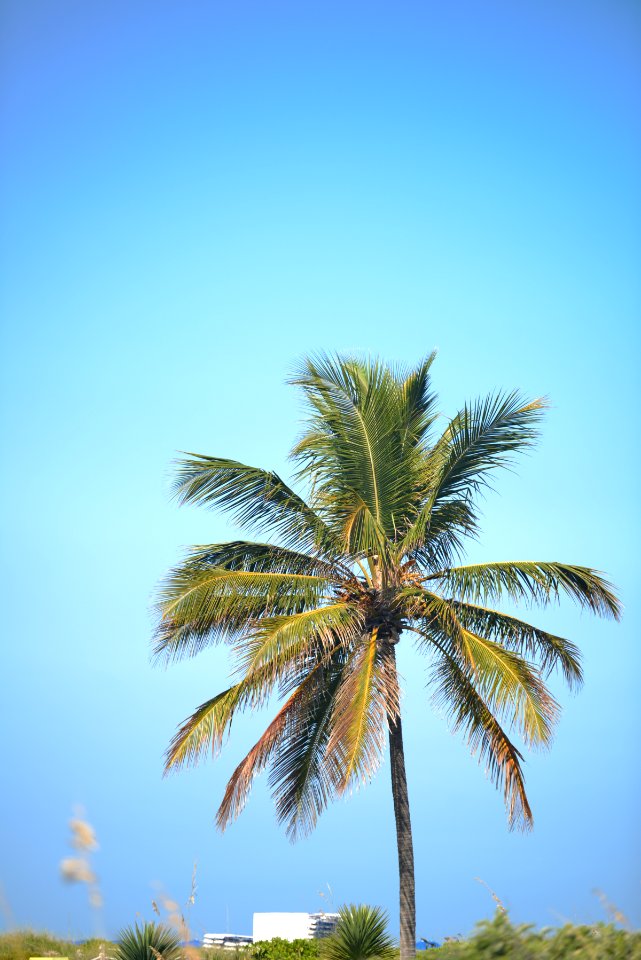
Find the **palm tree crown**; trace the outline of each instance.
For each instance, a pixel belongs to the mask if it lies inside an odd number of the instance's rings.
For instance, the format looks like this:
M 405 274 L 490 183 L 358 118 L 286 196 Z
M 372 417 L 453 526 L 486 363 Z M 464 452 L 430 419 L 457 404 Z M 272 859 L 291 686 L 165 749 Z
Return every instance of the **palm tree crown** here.
M 529 826 L 532 818 L 524 787 L 520 753 L 504 728 L 514 728 L 527 745 L 548 745 L 560 708 L 543 681 L 556 668 L 572 686 L 581 683 L 580 653 L 574 644 L 493 608 L 502 599 L 548 604 L 564 593 L 596 614 L 618 618 L 621 609 L 610 584 L 591 568 L 557 562 L 515 561 L 460 565 L 465 540 L 478 532 L 475 500 L 492 472 L 535 443 L 544 403 L 514 393 L 493 395 L 466 406 L 442 428 L 429 378 L 433 355 L 409 372 L 374 361 L 321 355 L 306 360 L 292 381 L 303 390 L 309 412 L 303 433 L 291 452 L 299 495 L 275 473 L 226 459 L 188 454 L 178 464 L 176 492 L 180 501 L 224 509 L 239 523 L 268 536 L 269 542 L 240 541 L 196 547 L 168 576 L 161 591 L 155 653 L 167 661 L 194 655 L 212 643 L 230 644 L 238 673 L 233 684 L 199 707 L 179 729 L 167 753 L 166 769 L 179 768 L 219 749 L 236 711 L 262 706 L 275 691 L 285 698 L 279 712 L 231 776 L 216 819 L 222 829 L 243 809 L 255 775 L 268 766 L 277 815 L 291 837 L 311 829 L 328 801 L 358 782 L 368 780 L 380 762 L 387 734 L 401 727 L 395 647 L 404 632 L 427 657 L 434 697 L 504 791 L 510 825 Z

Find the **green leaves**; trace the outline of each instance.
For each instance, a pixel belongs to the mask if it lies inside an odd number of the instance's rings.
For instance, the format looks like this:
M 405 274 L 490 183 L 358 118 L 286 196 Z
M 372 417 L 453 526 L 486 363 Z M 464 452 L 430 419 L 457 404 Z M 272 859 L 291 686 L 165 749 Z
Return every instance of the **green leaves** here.
M 570 688 L 578 688 L 583 682 L 580 650 L 570 641 L 539 629 L 517 618 L 483 607 L 450 599 L 448 601 L 462 624 L 475 632 L 479 632 L 492 638 L 509 650 L 515 650 L 538 662 L 544 676 L 549 676 L 554 669 L 559 669 Z
M 528 745 L 544 746 L 550 743 L 559 708 L 542 681 L 538 670 L 516 653 L 487 638 L 473 633 L 461 624 L 453 606 L 433 595 L 428 602 L 424 627 L 419 633 L 441 652 L 459 665 L 490 709 L 517 727 Z
M 388 915 L 378 907 L 351 904 L 340 908 L 338 925 L 334 933 L 321 943 L 321 960 L 392 960 L 396 953 L 394 942 L 387 932 Z
M 393 647 L 405 629 L 420 635 L 420 650 L 432 658 L 431 682 L 437 702 L 486 765 L 494 782 L 503 788 L 511 824 L 531 823 L 519 751 L 510 738 L 514 729 L 528 746 L 549 745 L 560 708 L 543 681 L 556 668 L 571 686 L 581 685 L 580 653 L 574 643 L 493 608 L 501 599 L 545 605 L 566 595 L 593 614 L 619 619 L 622 610 L 613 587 L 597 570 L 565 563 L 530 561 L 457 565 L 469 538 L 478 536 L 477 498 L 497 468 L 509 467 L 518 453 L 528 451 L 536 441 L 545 404 L 513 393 L 496 393 L 465 406 L 434 440 L 432 435 L 438 415 L 430 378 L 433 354 L 412 370 L 352 357 L 320 355 L 305 359 L 292 381 L 305 393 L 308 417 L 292 456 L 304 498 L 273 472 L 223 458 L 187 453 L 178 464 L 175 492 L 180 502 L 218 508 L 273 542 L 234 541 L 195 547 L 169 574 L 159 590 L 155 656 L 167 662 L 194 655 L 213 643 L 231 644 L 236 682 L 201 706 L 180 726 L 167 753 L 167 769 L 179 769 L 219 750 L 237 711 L 262 707 L 276 694 L 285 700 L 263 735 L 234 770 L 216 820 L 222 829 L 243 809 L 256 775 L 267 768 L 278 818 L 292 839 L 312 829 L 329 800 L 372 777 L 383 754 L 388 726 L 401 714 Z
M 321 356 L 307 359 L 292 382 L 303 388 L 311 413 L 308 428 L 291 453 L 299 466 L 299 478 L 309 482 L 313 491 L 313 503 L 342 541 L 345 552 L 359 555 L 375 553 L 386 557 L 388 541 L 395 541 L 417 508 L 418 479 L 424 454 L 423 443 L 432 418 L 433 397 L 429 391 L 429 369 L 432 357 L 411 375 L 398 375 L 380 363 Z
M 145 923 L 126 928 L 120 932 L 116 949 L 116 960 L 156 960 L 159 956 L 166 960 L 179 960 L 182 954 L 181 940 L 177 932 L 162 924 L 150 923 Z
M 460 599 L 475 602 L 500 599 L 504 595 L 517 602 L 522 601 L 544 605 L 556 600 L 563 593 L 594 613 L 607 618 L 620 619 L 622 609 L 611 584 L 598 572 L 590 568 L 556 562 L 508 561 L 455 567 L 436 572 L 426 579 L 438 582 L 440 588 L 457 593 Z
M 230 570 L 224 567 L 213 567 L 196 562 L 189 562 L 174 569 L 166 580 L 159 597 L 160 620 L 156 632 L 154 654 L 168 662 L 194 655 L 212 643 L 229 641 L 248 632 L 256 621 L 265 616 L 286 616 L 319 605 L 332 586 L 328 581 L 310 573 L 275 573 L 258 570 Z
M 339 760 L 340 772 L 337 788 L 341 794 L 352 784 L 369 781 L 377 769 L 384 747 L 388 719 L 399 714 L 399 696 L 395 670 L 389 660 L 385 645 L 379 643 L 376 628 L 369 635 L 365 635 L 348 660 L 341 684 L 336 693 L 331 721 L 332 729 L 326 752 Z
M 451 563 L 451 554 L 460 548 L 460 535 L 475 535 L 476 519 L 471 500 L 488 481 L 488 475 L 494 468 L 509 466 L 515 453 L 529 449 L 537 439 L 538 427 L 545 404 L 542 400 L 526 401 L 517 392 L 491 395 L 463 408 L 448 425 L 439 440 L 424 458 L 422 477 L 422 505 L 403 541 L 404 551 L 421 550 L 419 558 L 433 569 L 440 550 L 430 550 L 430 543 L 449 543 L 449 552 L 444 554 Z M 443 534 L 443 510 L 448 518 L 449 538 Z M 454 507 L 457 516 L 451 516 L 450 505 Z
M 480 763 L 484 763 L 487 772 L 495 786 L 502 786 L 510 827 L 531 828 L 533 821 L 531 809 L 527 798 L 521 765 L 522 755 L 512 743 L 496 718 L 477 690 L 469 674 L 454 657 L 441 650 L 431 678 L 436 690 L 433 699 L 436 706 L 445 711 L 455 732 L 462 731 L 465 735 L 473 755 L 478 754 Z
M 276 473 L 249 466 L 236 461 L 196 454 L 188 454 L 178 462 L 177 476 L 174 488 L 175 494 L 181 503 L 192 503 L 218 507 L 229 512 L 237 523 L 259 530 L 268 530 L 281 537 L 285 545 L 293 545 L 300 549 L 312 549 L 331 552 L 332 538 L 326 526 L 314 512 Z

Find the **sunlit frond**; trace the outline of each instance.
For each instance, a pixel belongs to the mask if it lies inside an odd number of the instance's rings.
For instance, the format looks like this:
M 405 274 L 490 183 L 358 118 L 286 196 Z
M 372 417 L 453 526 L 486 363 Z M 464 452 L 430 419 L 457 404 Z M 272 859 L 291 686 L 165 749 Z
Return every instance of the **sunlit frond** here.
M 285 671 L 294 671 L 302 664 L 309 665 L 311 657 L 315 660 L 338 644 L 348 646 L 351 640 L 359 635 L 363 625 L 362 613 L 356 607 L 346 602 L 334 602 L 325 606 L 286 616 L 266 617 L 260 620 L 251 631 L 236 647 L 239 671 L 246 676 L 259 669 L 281 680 Z
M 311 668 L 302 681 L 281 708 L 262 736 L 237 767 L 229 781 L 217 814 L 217 824 L 222 830 L 241 813 L 248 798 L 254 778 L 265 768 L 272 758 L 276 748 L 280 746 L 289 729 L 297 730 L 306 720 L 307 710 L 314 700 L 318 687 L 319 679 L 328 668 L 326 661 L 321 661 Z
M 416 478 L 419 466 L 417 445 L 420 438 L 421 418 L 425 417 L 430 400 L 427 390 L 427 368 L 405 390 L 389 370 L 375 362 L 339 359 L 323 355 L 308 359 L 292 381 L 303 388 L 312 413 L 309 429 L 291 452 L 299 466 L 299 475 L 312 483 L 314 503 L 323 516 L 332 517 L 332 526 L 341 533 L 346 548 L 351 552 L 386 554 L 386 540 L 395 539 L 399 529 L 405 529 L 407 513 L 416 507 Z
M 437 581 L 441 588 L 458 595 L 461 600 L 469 600 L 475 603 L 498 599 L 505 595 L 516 601 L 530 602 L 545 605 L 565 594 L 597 615 L 619 619 L 621 615 L 621 606 L 610 583 L 597 571 L 590 568 L 557 562 L 519 561 L 508 561 L 452 567 L 431 574 L 427 579 Z
M 422 518 L 429 522 L 423 529 L 420 518 L 405 536 L 403 543 L 404 552 L 409 553 L 426 572 L 430 572 L 452 566 L 463 554 L 467 538 L 477 538 L 478 526 L 476 515 L 470 500 L 449 500 L 437 504 Z
M 200 564 L 204 566 L 237 571 L 275 573 L 304 574 L 323 577 L 329 581 L 338 582 L 353 575 L 350 569 L 335 559 L 328 561 L 316 555 L 310 555 L 268 543 L 261 543 L 250 541 L 231 541 L 215 544 L 194 546 L 189 549 L 188 560 L 189 564 Z
M 460 513 L 464 507 L 465 515 L 454 524 L 460 535 L 475 534 L 476 518 L 470 499 L 488 480 L 488 474 L 498 467 L 509 466 L 515 453 L 531 447 L 538 435 L 538 426 L 545 403 L 541 400 L 525 401 L 517 392 L 509 394 L 495 394 L 464 407 L 449 423 L 444 432 L 427 457 L 423 469 L 424 500 L 421 508 L 404 538 L 404 549 L 408 552 L 424 548 L 430 538 L 436 542 L 440 531 L 434 521 L 437 510 L 452 502 L 456 502 Z
M 434 449 L 430 467 L 434 472 L 434 491 L 432 497 L 434 503 L 454 497 L 459 498 L 487 481 L 487 474 L 498 467 L 510 466 L 515 454 L 531 447 L 539 437 L 539 427 L 546 404 L 543 399 L 526 400 L 517 391 L 507 394 L 499 393 L 490 395 L 464 407 L 450 422 Z
M 502 786 L 510 827 L 532 828 L 533 818 L 527 796 L 521 767 L 522 755 L 512 743 L 485 701 L 476 689 L 468 674 L 454 658 L 441 649 L 438 659 L 431 676 L 431 682 L 435 687 L 433 699 L 436 706 L 446 713 L 455 732 L 463 732 L 473 755 L 479 754 L 479 763 L 485 762 L 486 771 L 495 785 Z
M 413 448 L 419 445 L 426 446 L 429 430 L 438 417 L 435 407 L 437 397 L 431 388 L 430 370 L 437 353 L 433 351 L 413 370 L 397 378 L 399 386 L 399 433 L 402 446 Z
M 332 584 L 318 576 L 311 574 L 274 573 L 216 568 L 197 562 L 188 562 L 171 571 L 160 591 L 158 607 L 160 618 L 156 632 L 154 654 L 168 662 L 197 654 L 205 647 L 220 642 L 227 642 L 243 635 L 254 621 L 265 616 L 284 616 L 317 606 L 330 591 Z
M 269 780 L 279 822 L 285 825 L 287 834 L 292 841 L 312 831 L 321 813 L 334 797 L 341 778 L 340 756 L 327 750 L 334 701 L 340 682 L 345 659 L 344 651 L 339 653 L 326 670 L 319 672 L 316 688 L 298 722 L 291 725 L 274 758 Z
M 229 688 L 201 705 L 181 726 L 174 737 L 167 751 L 165 759 L 165 772 L 196 763 L 207 755 L 216 756 L 231 722 L 234 711 L 249 697 L 241 693 L 241 683 Z M 257 687 L 256 692 L 261 698 L 265 693 L 265 688 Z
M 544 675 L 548 677 L 555 668 L 559 669 L 570 687 L 579 687 L 583 681 L 580 652 L 577 646 L 568 640 L 542 630 L 512 616 L 484 607 L 452 599 L 448 599 L 461 623 L 470 630 L 490 637 L 503 645 L 506 649 L 515 650 L 534 660 L 539 664 Z
M 389 649 L 385 643 L 379 643 L 376 628 L 363 637 L 361 643 L 350 656 L 343 675 L 343 680 L 336 694 L 331 722 L 331 732 L 327 747 L 327 754 L 339 757 L 341 766 L 341 778 L 338 788 L 339 793 L 344 792 L 350 785 L 369 781 L 378 767 L 384 747 L 388 719 L 397 717 L 400 707 L 396 671 L 389 655 Z
M 559 711 L 558 705 L 544 684 L 537 669 L 512 650 L 508 650 L 500 644 L 470 631 L 461 623 L 454 608 L 442 598 L 432 595 L 427 602 L 425 619 L 422 628 L 424 636 L 434 640 L 439 649 L 443 648 L 469 675 L 475 687 L 491 709 L 497 712 L 511 724 L 517 727 L 528 745 L 543 746 L 550 744 Z
M 259 531 L 267 530 L 280 537 L 284 545 L 306 550 L 314 550 L 333 556 L 339 549 L 328 528 L 310 506 L 275 473 L 227 459 L 189 453 L 178 462 L 176 480 L 174 486 L 175 494 L 181 503 L 191 503 L 220 508 L 230 513 L 237 523 Z

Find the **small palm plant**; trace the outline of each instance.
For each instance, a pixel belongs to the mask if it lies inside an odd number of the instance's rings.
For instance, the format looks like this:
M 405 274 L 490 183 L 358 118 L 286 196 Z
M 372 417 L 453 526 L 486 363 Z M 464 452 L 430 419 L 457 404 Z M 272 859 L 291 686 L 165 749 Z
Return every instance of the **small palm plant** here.
M 163 924 L 157 924 L 153 922 L 146 922 L 141 927 L 137 924 L 126 928 L 120 932 L 116 952 L 116 960 L 179 960 L 181 953 L 181 943 L 180 938 L 174 930 Z
M 334 933 L 321 943 L 321 960 L 391 960 L 397 952 L 393 941 L 387 932 L 388 917 L 386 913 L 378 907 L 351 904 L 340 908 L 339 913 L 340 918 Z
M 524 784 L 521 753 L 509 733 L 513 728 L 527 746 L 548 746 L 560 709 L 544 680 L 556 668 L 572 686 L 582 682 L 579 649 L 571 642 L 496 608 L 502 600 L 547 605 L 565 595 L 593 614 L 619 619 L 620 605 L 612 587 L 597 570 L 565 562 L 537 560 L 460 564 L 467 538 L 477 536 L 479 517 L 475 502 L 493 473 L 536 442 L 544 402 L 500 392 L 466 405 L 451 419 L 441 420 L 429 379 L 433 356 L 407 372 L 376 361 L 322 356 L 306 360 L 293 382 L 302 389 L 309 411 L 304 431 L 292 452 L 298 493 L 274 472 L 219 457 L 189 454 L 179 464 L 176 491 L 181 502 L 225 509 L 236 521 L 268 535 L 267 543 L 248 540 L 194 547 L 186 560 L 170 572 L 161 592 L 155 654 L 170 662 L 195 655 L 213 643 L 231 644 L 238 674 L 227 688 L 200 706 L 180 727 L 167 753 L 168 771 L 218 752 L 238 711 L 264 706 L 275 692 L 285 701 L 265 732 L 233 772 L 218 812 L 217 823 L 222 830 L 242 811 L 255 777 L 268 766 L 277 815 L 292 838 L 313 828 L 325 805 L 358 783 L 370 781 L 388 741 L 399 863 L 401 960 L 414 959 L 416 934 L 414 863 L 396 658 L 397 645 L 412 641 L 426 659 L 435 702 L 444 709 L 503 792 L 511 825 L 530 826 L 532 816 Z

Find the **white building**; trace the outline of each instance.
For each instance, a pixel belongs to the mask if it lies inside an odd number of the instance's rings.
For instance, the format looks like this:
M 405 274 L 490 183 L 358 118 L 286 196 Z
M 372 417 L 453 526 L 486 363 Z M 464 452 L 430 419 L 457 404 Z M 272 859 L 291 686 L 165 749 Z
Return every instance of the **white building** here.
M 240 947 L 250 946 L 253 941 L 251 936 L 245 935 L 206 933 L 203 937 L 202 943 L 203 947 L 234 950 Z
M 253 942 L 280 938 L 291 941 L 298 939 L 319 939 L 332 933 L 338 921 L 338 914 L 330 913 L 290 913 L 253 913 Z

